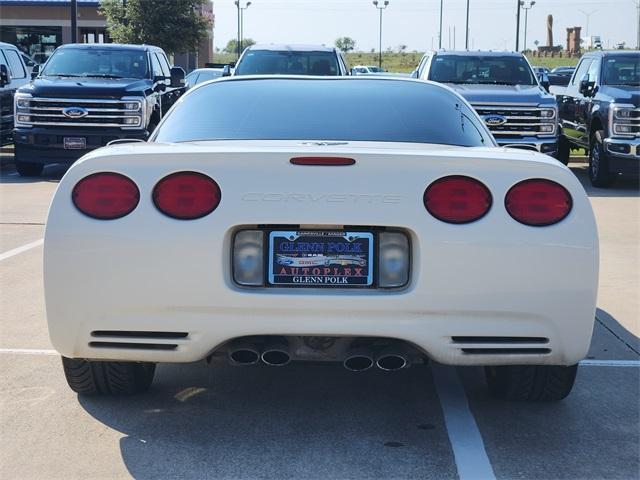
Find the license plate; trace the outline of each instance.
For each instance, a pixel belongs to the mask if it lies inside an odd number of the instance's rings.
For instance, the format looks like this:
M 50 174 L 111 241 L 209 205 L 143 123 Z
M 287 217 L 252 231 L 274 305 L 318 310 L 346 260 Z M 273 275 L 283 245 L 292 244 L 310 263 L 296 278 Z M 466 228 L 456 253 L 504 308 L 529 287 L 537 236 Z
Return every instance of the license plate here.
M 86 149 L 86 138 L 82 137 L 64 137 L 63 139 L 64 149 L 76 150 L 79 149 Z
M 269 237 L 269 283 L 273 285 L 295 287 L 364 287 L 371 286 L 373 282 L 373 234 L 368 232 L 306 231 L 273 231 Z

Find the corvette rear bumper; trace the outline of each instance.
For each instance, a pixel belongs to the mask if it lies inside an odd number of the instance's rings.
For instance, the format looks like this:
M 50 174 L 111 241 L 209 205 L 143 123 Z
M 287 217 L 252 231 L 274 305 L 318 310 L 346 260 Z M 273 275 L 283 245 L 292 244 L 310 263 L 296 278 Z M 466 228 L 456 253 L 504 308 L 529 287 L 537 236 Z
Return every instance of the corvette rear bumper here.
M 65 357 L 164 362 L 188 362 L 202 360 L 232 338 L 261 335 L 364 337 L 382 337 L 407 341 L 438 362 L 451 365 L 574 364 L 586 355 L 593 330 L 598 276 L 598 242 L 594 216 L 582 186 L 565 166 L 532 152 L 469 149 L 452 152 L 409 152 L 393 159 L 388 152 L 362 152 L 352 147 L 336 154 L 356 157 L 355 167 L 297 167 L 289 163 L 289 156 L 318 154 L 304 145 L 284 151 L 199 151 L 190 146 L 175 146 L 168 155 L 161 144 L 113 146 L 73 165 L 56 191 L 47 222 L 44 249 L 44 273 L 47 316 L 52 345 Z M 232 253 L 235 234 L 240 230 L 266 227 L 276 230 L 294 229 L 383 231 L 396 230 L 407 233 L 411 247 L 409 284 L 401 289 L 347 288 L 240 287 L 233 282 Z M 422 199 L 427 185 L 452 171 L 479 179 L 492 191 L 493 203 L 489 213 L 471 224 L 445 224 L 427 213 Z M 161 213 L 151 200 L 155 184 L 166 175 L 185 168 L 214 177 L 221 189 L 221 203 L 213 213 L 194 221 L 175 220 Z M 514 184 L 524 179 L 544 177 L 563 184 L 574 199 L 570 214 L 558 224 L 537 228 L 518 223 L 505 211 L 505 195 Z M 133 212 L 119 219 L 104 221 L 85 216 L 72 204 L 72 190 L 79 180 L 98 171 L 122 172 L 137 183 L 141 200 Z M 402 162 L 402 168 L 389 168 L 395 162 Z
M 103 317 L 93 325 L 82 325 L 73 341 L 53 337 L 55 346 L 63 356 L 78 358 L 166 362 L 190 362 L 200 360 L 215 352 L 218 347 L 235 338 L 259 335 L 314 336 L 384 337 L 409 342 L 430 358 L 444 364 L 462 365 L 547 364 L 570 365 L 585 357 L 590 341 L 592 319 L 586 319 L 580 333 L 569 336 L 560 323 L 530 314 L 514 312 L 397 311 L 391 314 L 370 309 L 328 315 L 326 309 L 318 305 L 303 309 L 282 309 L 267 311 L 247 301 L 247 307 L 222 311 L 215 308 L 177 308 L 162 312 L 120 312 L 112 318 Z

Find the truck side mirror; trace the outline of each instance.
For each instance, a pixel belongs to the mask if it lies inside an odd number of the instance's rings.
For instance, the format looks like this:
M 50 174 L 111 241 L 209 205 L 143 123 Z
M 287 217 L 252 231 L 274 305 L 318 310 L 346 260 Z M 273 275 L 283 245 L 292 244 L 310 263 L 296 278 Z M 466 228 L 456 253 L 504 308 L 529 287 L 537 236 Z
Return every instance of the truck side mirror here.
M 11 82 L 11 76 L 8 69 L 7 65 L 3 64 L 0 64 L 0 87 L 3 87 Z
M 590 80 L 588 74 L 585 74 L 582 78 L 579 85 L 579 92 L 583 95 L 587 97 L 592 96 L 594 93 L 595 82 Z
M 222 77 L 227 77 L 231 76 L 231 66 L 229 65 L 225 65 L 223 68 L 222 73 Z
M 35 64 L 32 68 L 31 75 L 31 79 L 34 79 L 39 75 L 40 71 L 40 66 L 39 64 Z
M 538 74 L 538 79 L 541 86 L 548 92 L 550 92 L 550 82 L 549 78 L 547 74 L 543 72 L 542 72 Z
M 173 88 L 179 88 L 185 86 L 185 72 L 183 68 L 177 66 L 173 66 L 170 70 L 170 86 Z

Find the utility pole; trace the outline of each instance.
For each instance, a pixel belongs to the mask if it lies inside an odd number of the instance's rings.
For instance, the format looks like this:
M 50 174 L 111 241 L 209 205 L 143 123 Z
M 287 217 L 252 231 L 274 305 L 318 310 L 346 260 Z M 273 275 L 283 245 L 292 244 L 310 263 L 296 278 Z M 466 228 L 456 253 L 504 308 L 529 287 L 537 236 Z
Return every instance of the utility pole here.
M 71 43 L 77 43 L 77 0 L 71 0 L 70 4 L 71 6 L 71 10 L 70 14 L 71 18 Z
M 439 49 L 442 49 L 442 38 L 443 18 L 443 1 L 445 0 L 440 0 L 440 6 L 439 27 Z
M 466 7 L 466 20 L 465 41 L 465 50 L 469 50 L 469 16 L 470 4 L 470 0 L 467 0 Z
M 383 10 L 385 10 L 389 4 L 389 0 L 384 0 L 382 3 L 377 0 L 373 0 L 373 4 L 379 11 L 379 67 L 382 68 L 382 16 Z
M 520 12 L 521 0 L 516 0 L 517 2 L 517 17 L 516 24 L 517 22 L 516 29 L 516 37 L 515 52 L 519 51 L 519 42 L 520 22 Z

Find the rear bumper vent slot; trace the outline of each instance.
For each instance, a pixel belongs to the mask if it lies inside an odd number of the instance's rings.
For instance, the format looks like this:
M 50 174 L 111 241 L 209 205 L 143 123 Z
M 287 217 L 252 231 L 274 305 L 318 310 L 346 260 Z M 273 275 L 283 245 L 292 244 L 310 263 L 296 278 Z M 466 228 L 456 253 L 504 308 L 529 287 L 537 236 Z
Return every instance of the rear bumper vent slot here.
M 141 339 L 181 339 L 186 338 L 189 334 L 186 332 L 164 332 L 142 331 L 115 331 L 101 330 L 91 332 L 92 337 L 126 338 Z
M 453 343 L 466 344 L 507 344 L 511 345 L 516 344 L 547 344 L 550 339 L 543 337 L 512 337 L 490 336 L 453 336 L 452 339 Z
M 142 350 L 152 350 L 156 351 L 158 350 L 167 351 L 176 350 L 178 346 L 177 344 L 164 344 L 142 343 L 116 342 L 110 342 L 97 341 L 89 343 L 89 346 L 93 348 L 127 349 Z
M 551 352 L 551 349 L 545 348 L 461 348 L 462 352 L 466 354 L 487 355 L 509 355 L 507 354 L 516 355 L 518 354 L 523 355 L 536 355 L 547 354 Z

